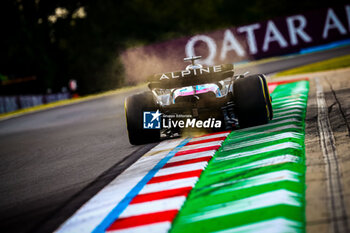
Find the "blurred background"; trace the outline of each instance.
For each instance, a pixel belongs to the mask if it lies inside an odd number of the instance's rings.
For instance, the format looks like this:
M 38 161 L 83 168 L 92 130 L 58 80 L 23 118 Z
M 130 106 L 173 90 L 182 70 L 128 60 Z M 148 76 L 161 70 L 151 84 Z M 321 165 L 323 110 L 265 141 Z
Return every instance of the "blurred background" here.
M 114 89 L 122 86 L 132 84 L 125 74 L 125 68 L 121 60 L 120 56 L 126 49 L 209 31 L 247 24 L 254 22 L 330 6 L 330 1 L 320 0 L 297 1 L 283 0 L 246 0 L 242 1 L 226 0 L 207 0 L 191 1 L 179 0 L 170 2 L 163 0 L 156 1 L 146 0 L 116 0 L 93 1 L 69 0 L 6 0 L 0 2 L 0 22 L 1 26 L 0 59 L 0 95 L 38 94 L 63 93 L 69 89 L 69 81 L 73 80 L 78 85 L 77 94 L 84 95 Z M 348 1 L 332 1 L 332 5 L 343 4 Z

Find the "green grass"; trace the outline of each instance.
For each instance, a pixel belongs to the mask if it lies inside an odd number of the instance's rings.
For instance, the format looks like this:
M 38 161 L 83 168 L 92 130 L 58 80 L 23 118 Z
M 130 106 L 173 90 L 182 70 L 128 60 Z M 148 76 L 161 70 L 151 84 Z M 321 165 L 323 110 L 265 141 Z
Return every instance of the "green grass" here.
M 298 74 L 304 73 L 308 73 L 320 71 L 337 69 L 341 68 L 350 67 L 350 55 L 347 55 L 339 57 L 323 61 L 314 63 L 308 65 L 302 66 L 284 71 L 278 73 L 274 76 L 282 76 Z

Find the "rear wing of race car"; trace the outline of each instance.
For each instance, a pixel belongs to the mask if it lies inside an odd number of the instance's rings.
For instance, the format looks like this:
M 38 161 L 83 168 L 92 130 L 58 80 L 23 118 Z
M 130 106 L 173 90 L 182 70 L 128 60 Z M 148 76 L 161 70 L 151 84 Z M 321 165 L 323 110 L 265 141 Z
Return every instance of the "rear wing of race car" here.
M 227 78 L 232 78 L 234 73 L 234 68 L 233 64 L 225 64 L 221 65 L 207 67 L 203 67 L 194 69 L 188 69 L 180 71 L 166 73 L 160 74 L 156 74 L 148 77 L 149 85 L 149 89 L 157 88 L 161 88 L 165 89 L 176 88 L 180 87 L 197 85 L 216 82 L 223 80 Z

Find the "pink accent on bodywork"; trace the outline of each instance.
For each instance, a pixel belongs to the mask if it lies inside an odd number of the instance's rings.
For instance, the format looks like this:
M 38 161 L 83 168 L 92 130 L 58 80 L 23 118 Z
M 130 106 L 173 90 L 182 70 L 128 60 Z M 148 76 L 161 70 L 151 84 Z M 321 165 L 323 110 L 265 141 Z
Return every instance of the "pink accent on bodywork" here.
M 211 87 L 205 88 L 201 90 L 196 91 L 196 94 L 206 93 L 211 91 L 215 93 L 217 88 L 216 88 L 212 86 Z M 192 90 L 193 91 L 185 92 L 180 92 L 179 91 L 178 96 L 185 96 L 194 95 L 194 91 Z

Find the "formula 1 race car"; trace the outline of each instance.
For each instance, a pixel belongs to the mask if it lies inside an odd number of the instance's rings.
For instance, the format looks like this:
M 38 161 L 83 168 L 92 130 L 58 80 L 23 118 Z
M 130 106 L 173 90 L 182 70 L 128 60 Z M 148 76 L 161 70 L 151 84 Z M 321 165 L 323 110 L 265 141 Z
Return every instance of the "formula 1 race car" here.
M 152 75 L 149 79 L 149 91 L 130 96 L 125 101 L 125 109 L 128 134 L 130 143 L 135 145 L 158 141 L 164 137 L 170 137 L 179 136 L 184 130 L 189 128 L 196 129 L 200 128 L 209 129 L 216 131 L 244 128 L 268 123 L 272 119 L 273 115 L 271 101 L 265 76 L 263 74 L 249 75 L 234 75 L 233 64 L 228 64 L 206 67 L 199 64 L 195 64 L 195 60 L 200 59 L 200 55 L 195 57 L 185 58 L 184 61 L 191 61 L 191 64 L 187 66 L 185 70 L 174 72 Z

